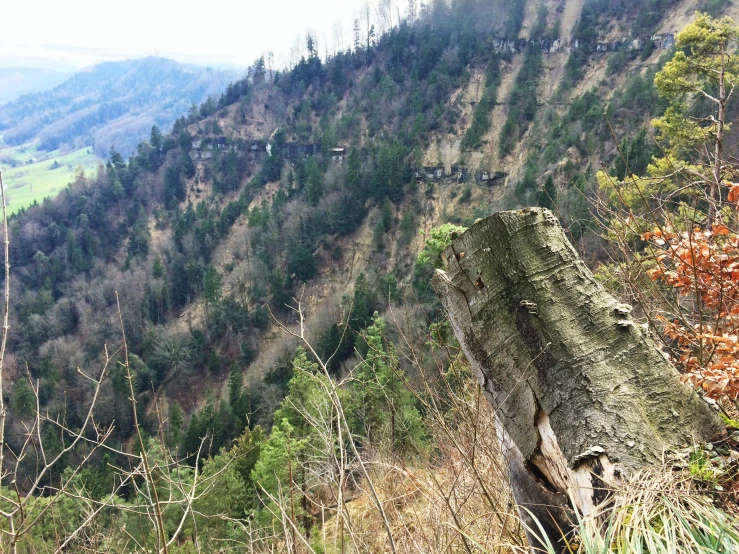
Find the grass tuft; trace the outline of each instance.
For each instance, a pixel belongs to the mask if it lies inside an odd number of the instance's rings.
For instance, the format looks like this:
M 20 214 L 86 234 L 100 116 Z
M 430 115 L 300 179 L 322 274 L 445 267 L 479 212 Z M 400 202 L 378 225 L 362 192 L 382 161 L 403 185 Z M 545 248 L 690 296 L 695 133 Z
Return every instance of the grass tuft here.
M 609 502 L 589 518 L 577 514 L 577 531 L 575 537 L 565 537 L 565 552 L 583 554 L 728 554 L 739 553 L 739 521 L 725 509 L 736 502 L 727 495 L 717 496 L 706 488 L 705 472 L 710 472 L 712 479 L 717 478 L 705 460 L 697 454 L 691 458 L 689 467 L 681 469 L 666 466 L 661 468 L 640 472 L 614 493 Z M 546 553 L 559 554 L 558 550 L 547 543 Z

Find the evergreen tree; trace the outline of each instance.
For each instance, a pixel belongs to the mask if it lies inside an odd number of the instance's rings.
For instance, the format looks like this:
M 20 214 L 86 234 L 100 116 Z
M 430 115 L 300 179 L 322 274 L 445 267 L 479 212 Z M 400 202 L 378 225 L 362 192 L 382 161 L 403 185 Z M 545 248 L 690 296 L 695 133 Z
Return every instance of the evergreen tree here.
M 243 376 L 240 368 L 238 365 L 234 364 L 231 369 L 229 376 L 228 397 L 230 405 L 234 407 L 238 405 L 242 396 L 243 380 Z
M 326 392 L 329 385 L 315 363 L 309 360 L 304 350 L 300 349 L 292 362 L 294 372 L 288 386 L 288 393 L 274 416 L 274 425 L 269 440 L 262 444 L 259 458 L 250 477 L 257 488 L 276 498 L 281 489 L 283 498 L 291 499 L 290 517 L 295 517 L 293 524 L 305 532 L 309 531 L 314 523 L 309 510 L 308 491 L 320 488 L 320 483 L 315 483 L 316 477 L 325 474 L 335 463 L 333 450 L 338 447 L 335 426 L 334 408 Z M 266 509 L 257 512 L 257 520 L 267 523 L 280 513 L 265 494 Z
M 402 217 L 399 225 L 400 237 L 400 241 L 402 245 L 406 245 L 410 243 L 414 236 L 416 229 L 416 224 L 413 215 L 409 211 L 405 211 Z
M 222 296 L 223 278 L 218 270 L 214 267 L 210 266 L 207 271 L 205 276 L 203 290 L 205 302 L 211 305 L 219 305 Z
M 163 144 L 163 136 L 161 132 L 158 127 L 154 125 L 151 130 L 150 139 L 149 143 L 153 149 L 157 152 L 161 151 Z
M 145 256 L 148 254 L 150 238 L 150 234 L 148 216 L 141 205 L 136 223 L 132 226 L 129 240 L 128 251 L 131 256 Z
M 118 201 L 120 207 L 120 201 L 125 195 L 125 190 L 122 184 L 119 179 L 115 179 L 111 187 L 111 191 L 113 195 Z
M 171 165 L 166 168 L 164 179 L 164 187 L 163 198 L 165 206 L 169 207 L 184 200 L 186 196 L 185 186 L 180 173 L 179 167 Z
M 159 257 L 157 255 L 154 259 L 152 266 L 152 277 L 156 279 L 164 278 L 164 267 Z
M 361 437 L 367 446 L 385 448 L 396 455 L 403 456 L 417 454 L 425 450 L 426 433 L 420 413 L 415 405 L 415 399 L 407 387 L 405 375 L 400 368 L 398 358 L 393 345 L 389 343 L 386 349 L 383 337 L 385 325 L 384 320 L 375 312 L 372 325 L 368 327 L 365 336 L 367 347 L 367 354 L 357 370 L 349 401 L 353 428 L 356 434 Z
M 242 429 L 247 426 L 249 418 L 249 398 L 247 393 L 243 389 L 243 374 L 241 368 L 238 364 L 233 364 L 229 375 L 228 398 L 231 409 L 234 416 L 238 421 Z
M 208 364 L 207 362 L 208 369 L 211 374 L 216 375 L 220 373 L 221 361 L 216 351 L 212 349 L 209 354 L 208 359 Z
M 315 57 L 316 53 L 315 41 L 314 40 L 312 35 L 310 32 L 306 33 L 306 47 L 308 51 L 309 55 L 310 59 L 311 58 Z
M 645 167 L 647 176 L 637 176 L 634 168 L 630 177 L 619 183 L 617 192 L 608 176 L 602 173 L 598 174 L 599 187 L 610 193 L 613 199 L 626 204 L 635 216 L 642 217 L 649 211 L 651 217 L 651 207 L 644 204 L 643 198 L 671 197 L 668 203 L 675 202 L 680 197 L 674 193 L 679 190 L 684 194 L 690 192 L 706 199 L 696 207 L 705 214 L 705 226 L 710 229 L 716 220 L 721 201 L 721 189 L 725 184 L 727 168 L 724 152 L 728 120 L 727 113 L 734 86 L 739 80 L 739 63 L 736 53 L 739 48 L 739 27 L 728 17 L 714 20 L 706 14 L 698 14 L 695 21 L 683 29 L 676 37 L 676 53 L 655 76 L 654 84 L 658 93 L 668 104 L 662 116 L 652 121 L 660 146 L 659 155 L 651 159 L 649 150 L 642 147 L 640 138 L 636 137 L 634 144 L 635 165 Z M 629 177 L 628 172 L 616 162 L 617 173 Z
M 614 164 L 616 173 L 616 178 L 620 181 L 624 181 L 628 175 L 643 175 L 647 170 L 649 164 L 654 156 L 658 154 L 658 150 L 655 145 L 651 144 L 647 136 L 646 130 L 642 129 L 637 135 L 630 140 L 624 139 L 620 145 L 621 155 L 617 154 Z
M 180 156 L 180 163 L 182 170 L 182 172 L 186 178 L 190 179 L 195 176 L 196 169 L 191 157 L 188 152 L 183 150 Z M 189 133 L 187 136 L 189 137 Z
M 361 47 L 360 32 L 361 34 L 359 19 L 355 19 L 353 26 L 353 38 L 354 52 L 357 53 L 360 51 Z
M 206 118 L 214 114 L 217 110 L 217 104 L 215 100 L 209 95 L 207 99 L 201 105 L 199 109 L 200 115 L 202 118 Z
M 357 190 L 361 184 L 361 161 L 359 153 L 357 149 L 352 149 L 349 155 L 348 162 L 348 166 L 346 182 L 347 187 L 351 190 Z
M 110 163 L 115 167 L 116 171 L 120 173 L 120 171 L 124 168 L 126 164 L 121 155 L 115 148 L 116 147 L 111 146 L 109 157 Z
M 185 456 L 193 460 L 200 447 L 202 438 L 204 438 L 204 427 L 197 413 L 193 413 L 180 443 L 180 455 Z
M 230 405 L 226 402 L 221 401 L 213 422 L 213 437 L 212 452 L 217 452 L 223 448 L 229 447 L 232 440 L 241 429 L 237 429 L 238 422 L 234 417 Z
M 398 201 L 402 198 L 403 190 L 403 182 L 405 178 L 407 169 L 407 165 L 405 161 L 406 151 L 400 142 L 396 141 L 384 143 L 380 146 L 375 160 L 374 187 L 373 191 L 375 198 L 381 199 L 387 196 L 390 200 Z
M 241 436 L 235 441 L 234 450 L 234 467 L 236 475 L 247 487 L 250 492 L 253 491 L 252 473 L 260 457 L 262 446 L 266 439 L 264 431 L 260 426 L 255 426 L 253 430 L 245 429 Z
M 167 441 L 168 446 L 178 445 L 180 441 L 180 437 L 183 420 L 183 415 L 182 410 L 178 402 L 175 399 L 170 406 L 169 409 Z
M 318 266 L 315 258 L 310 248 L 300 244 L 288 245 L 287 256 L 287 268 L 289 275 L 294 275 L 299 281 L 304 282 L 314 277 L 318 271 Z M 291 288 L 291 284 L 286 288 Z M 287 302 L 282 304 L 289 303 L 289 298 Z
M 374 311 L 378 308 L 376 293 L 364 274 L 362 273 L 356 279 L 353 297 L 351 303 L 351 313 L 349 321 L 351 328 L 356 332 L 363 330 L 367 324 L 371 322 Z
M 311 158 L 308 162 L 307 167 L 307 173 L 306 196 L 311 205 L 316 206 L 323 193 L 323 179 L 319 168 L 315 158 Z
M 337 323 L 333 323 L 324 334 L 322 334 L 317 344 L 317 352 L 320 357 L 327 365 L 329 372 L 333 375 L 337 374 L 341 364 L 353 354 L 354 348 L 354 333 L 350 330 L 345 331 L 344 327 L 340 327 Z
M 298 484 L 299 468 L 299 458 L 305 456 L 306 440 L 296 436 L 294 427 L 284 418 L 275 422 L 268 440 L 261 445 L 259 457 L 251 473 L 251 478 L 265 507 L 256 511 L 256 521 L 262 525 L 271 525 L 276 523 L 281 511 L 272 498 L 287 498 L 289 506 L 288 517 L 295 517 L 290 526 L 301 528 L 300 521 L 305 515 L 303 508 L 303 498 Z
M 255 85 L 259 84 L 264 82 L 266 73 L 265 66 L 265 61 L 264 56 L 260 56 L 259 58 L 255 60 L 253 67 L 252 80 Z
M 538 199 L 538 206 L 552 210 L 556 206 L 557 196 L 557 189 L 552 175 L 550 174 L 546 180 L 543 189 L 539 194 Z
M 15 381 L 12 391 L 12 405 L 14 413 L 18 416 L 23 417 L 28 417 L 32 415 L 36 406 L 36 401 L 34 393 L 27 379 L 21 376 L 20 378 Z

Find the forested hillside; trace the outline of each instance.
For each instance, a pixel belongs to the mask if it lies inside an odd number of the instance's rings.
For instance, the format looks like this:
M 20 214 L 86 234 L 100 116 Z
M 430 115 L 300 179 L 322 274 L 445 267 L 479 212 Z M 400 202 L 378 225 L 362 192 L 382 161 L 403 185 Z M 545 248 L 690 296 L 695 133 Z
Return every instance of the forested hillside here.
M 0 105 L 15 100 L 22 95 L 27 93 L 36 92 L 53 86 L 59 83 L 67 77 L 67 73 L 45 69 L 17 67 L 0 68 L 0 101 Z
M 211 94 L 217 97 L 238 72 L 188 66 L 167 59 L 153 58 L 102 63 L 75 74 L 50 90 L 28 94 L 0 108 L 0 131 L 4 145 L 16 146 L 36 140 L 40 149 L 49 151 L 61 148 L 68 150 L 92 146 L 99 157 L 106 157 L 113 145 L 127 156 L 134 151 L 137 144 L 145 138 L 153 125 L 168 130 L 175 119 L 187 111 L 193 104 L 202 102 Z
M 371 18 L 355 23 L 352 47 L 322 58 L 309 34 L 303 58 L 292 68 L 272 72 L 260 58 L 248 78 L 238 79 L 192 110 L 190 103 L 209 94 L 225 74 L 187 69 L 159 59 L 97 66 L 93 72 L 106 86 L 85 91 L 91 75 L 77 75 L 47 95 L 27 96 L 0 109 L 4 141 L 13 144 L 37 137 L 47 148 L 90 140 L 111 158 L 97 175 L 81 175 L 55 198 L 13 215 L 9 221 L 11 313 L 3 388 L 9 412 L 5 441 L 16 455 L 17 490 L 44 494 L 30 508 L 44 523 L 41 531 L 17 539 L 27 551 L 53 552 L 63 535 L 74 548 L 104 551 L 226 551 L 226 541 L 260 550 L 278 544 L 290 551 L 384 551 L 391 520 L 407 550 L 437 551 L 445 540 L 457 551 L 477 551 L 468 536 L 510 543 L 520 540 L 522 530 L 500 517 L 508 498 L 491 498 L 485 487 L 505 482 L 493 443 L 492 416 L 460 355 L 429 282 L 451 237 L 496 210 L 532 205 L 550 208 L 588 259 L 604 256 L 590 203 L 598 191 L 598 169 L 619 180 L 644 173 L 659 149 L 649 122 L 669 107 L 654 85 L 655 75 L 675 52 L 675 35 L 698 8 L 737 15 L 732 3 L 668 0 L 439 0 L 389 15 L 383 27 Z M 444 494 L 453 481 L 470 488 L 468 502 Z M 448 508 L 455 519 L 432 537 L 436 517 Z M 96 527 L 72 533 L 98 507 L 102 515 Z M 146 125 L 148 137 L 128 160 L 132 138 Z M 422 501 L 441 510 L 418 515 Z M 95 499 L 84 511 L 78 504 L 85 495 Z M 40 460 L 60 458 L 48 471 Z

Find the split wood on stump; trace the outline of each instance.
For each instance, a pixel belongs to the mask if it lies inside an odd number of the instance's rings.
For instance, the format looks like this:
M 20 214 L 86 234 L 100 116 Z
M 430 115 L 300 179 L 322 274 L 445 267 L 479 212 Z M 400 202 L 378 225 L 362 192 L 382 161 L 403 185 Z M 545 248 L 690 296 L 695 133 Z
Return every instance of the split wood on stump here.
M 717 417 L 705 402 L 679 381 L 679 374 L 641 329 L 630 320 L 630 307 L 619 304 L 595 279 L 564 234 L 555 216 L 548 209 L 530 209 L 498 213 L 474 225 L 444 250 L 443 257 L 447 271 L 438 271 L 433 281 L 460 344 L 496 414 L 498 438 L 508 461 L 511 485 L 524 522 L 531 526 L 529 511 L 535 515 L 554 545 L 572 528 L 571 502 L 585 516 L 606 498 L 608 486 L 618 484 L 624 475 L 660 461 L 665 450 L 707 440 L 722 429 Z M 540 546 L 530 533 L 531 547 Z

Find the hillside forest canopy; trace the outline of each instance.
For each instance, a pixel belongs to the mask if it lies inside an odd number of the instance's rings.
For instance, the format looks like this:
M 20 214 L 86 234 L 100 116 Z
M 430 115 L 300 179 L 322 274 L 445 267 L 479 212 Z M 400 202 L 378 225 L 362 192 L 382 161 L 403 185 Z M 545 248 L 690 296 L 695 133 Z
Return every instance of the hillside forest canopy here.
M 738 545 L 736 480 L 739 445 L 736 314 L 738 185 L 733 129 L 738 31 L 733 4 L 706 1 L 672 33 L 665 21 L 685 8 L 675 0 L 572 0 L 536 3 L 526 0 L 410 1 L 399 9 L 384 1 L 355 20 L 348 49 L 327 54 L 308 31 L 300 59 L 280 70 L 260 56 L 246 75 L 204 96 L 225 74 L 184 68 L 160 59 L 104 64 L 51 90 L 0 107 L 3 141 L 16 145 L 32 139 L 49 148 L 91 141 L 107 161 L 95 172 L 79 172 L 66 189 L 7 218 L 6 284 L 10 307 L 0 360 L 0 550 L 11 552 L 518 552 L 545 529 L 525 526 L 511 490 L 510 466 L 498 443 L 496 413 L 431 282 L 450 260 L 449 245 L 501 210 L 547 209 L 595 285 L 618 299 L 627 322 L 620 327 L 656 345 L 680 374 L 673 382 L 723 427 L 721 438 L 682 445 L 659 463 L 624 477 L 593 517 L 571 512 L 574 533 L 540 548 L 549 552 L 733 552 Z M 70 100 L 94 81 L 104 83 L 84 106 L 70 107 Z M 510 304 L 519 319 L 537 317 L 523 297 Z M 145 127 L 147 140 L 118 139 L 118 130 Z M 123 115 L 128 102 L 143 103 L 140 112 Z M 470 292 L 483 291 L 486 283 L 470 280 Z M 548 361 L 543 343 L 532 359 Z M 455 252 L 457 263 L 475 253 Z

